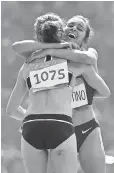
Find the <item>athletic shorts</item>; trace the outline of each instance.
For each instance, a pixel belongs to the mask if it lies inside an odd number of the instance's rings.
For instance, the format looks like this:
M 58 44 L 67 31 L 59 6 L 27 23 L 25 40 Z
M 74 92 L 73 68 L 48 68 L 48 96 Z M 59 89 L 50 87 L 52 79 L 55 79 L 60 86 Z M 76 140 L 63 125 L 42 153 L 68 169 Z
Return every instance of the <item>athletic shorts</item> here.
M 84 142 L 85 140 L 92 131 L 97 127 L 99 127 L 99 123 L 97 122 L 95 118 L 93 118 L 93 119 L 87 122 L 80 125 L 74 127 L 75 131 L 75 133 L 77 140 L 77 152 L 79 152 L 80 148 Z
M 43 150 L 48 149 L 54 149 L 66 140 L 74 133 L 74 129 L 72 121 L 72 118 L 66 115 L 62 114 L 30 114 L 23 120 L 22 127 L 22 135 L 25 140 L 31 145 L 37 149 Z

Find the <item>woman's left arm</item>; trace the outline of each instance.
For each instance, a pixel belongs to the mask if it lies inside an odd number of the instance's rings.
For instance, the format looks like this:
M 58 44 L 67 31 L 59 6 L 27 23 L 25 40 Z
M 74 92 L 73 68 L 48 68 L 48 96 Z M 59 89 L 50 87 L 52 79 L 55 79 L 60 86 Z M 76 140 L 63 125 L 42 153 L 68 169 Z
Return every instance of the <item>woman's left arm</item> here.
M 9 99 L 6 110 L 6 114 L 9 116 L 14 117 L 14 113 L 15 115 L 17 111 L 17 114 L 19 110 L 21 114 L 22 113 L 19 109 L 19 105 L 20 105 L 25 95 L 26 91 L 26 83 L 23 77 L 23 72 L 24 64 L 19 71 L 16 83 L 14 88 Z
M 101 97 L 106 98 L 110 96 L 110 90 L 105 82 L 96 72 L 93 66 L 89 65 L 85 65 L 83 76 L 86 81 L 91 87 L 95 89 L 95 93 L 94 95 L 95 99 L 97 97 Z
M 90 86 L 95 89 L 94 96 L 94 98 L 105 98 L 110 96 L 110 90 L 105 82 L 101 77 L 101 75 L 100 77 L 98 73 L 97 60 L 96 62 L 93 66 L 89 65 L 88 64 L 88 68 L 86 65 L 87 72 L 85 69 L 85 75 L 83 76 Z M 98 55 L 96 50 L 92 48 L 87 49 L 92 51 L 96 54 L 96 58 L 98 59 Z

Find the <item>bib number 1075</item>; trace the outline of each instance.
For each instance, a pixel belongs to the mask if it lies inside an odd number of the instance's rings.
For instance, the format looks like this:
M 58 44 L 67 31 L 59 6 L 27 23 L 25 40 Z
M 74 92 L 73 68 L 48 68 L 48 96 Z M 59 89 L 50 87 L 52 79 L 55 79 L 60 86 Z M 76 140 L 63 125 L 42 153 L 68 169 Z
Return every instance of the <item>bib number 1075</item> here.
M 63 67 L 63 63 L 59 64 L 58 64 L 45 68 L 35 71 L 31 71 L 30 74 L 30 78 L 33 89 L 34 88 L 50 87 L 56 85 L 64 83 L 67 83 L 68 81 L 68 72 L 66 64 L 65 63 Z
M 49 78 L 50 76 L 51 80 L 54 80 L 55 78 L 55 76 L 57 72 L 56 70 L 50 70 L 49 73 L 45 71 L 42 72 L 40 77 L 40 81 L 39 79 L 39 75 L 37 74 L 34 75 L 34 78 L 36 78 L 36 84 L 38 84 L 42 82 L 43 81 L 47 81 Z M 64 69 L 59 69 L 58 72 L 58 79 L 64 79 L 65 78 Z

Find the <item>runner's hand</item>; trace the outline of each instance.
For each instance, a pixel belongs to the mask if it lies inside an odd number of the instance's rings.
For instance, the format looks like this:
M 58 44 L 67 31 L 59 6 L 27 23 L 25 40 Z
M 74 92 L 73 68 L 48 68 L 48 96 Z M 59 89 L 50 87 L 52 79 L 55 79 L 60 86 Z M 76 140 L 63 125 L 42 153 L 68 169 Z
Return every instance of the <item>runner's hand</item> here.
M 64 43 L 59 43 L 61 44 L 61 48 L 67 48 L 74 49 L 78 49 L 79 51 L 80 48 L 76 43 L 72 42 L 62 42 Z
M 26 109 L 22 108 L 24 107 L 19 106 L 18 109 L 18 111 L 22 113 L 23 114 L 27 113 L 26 112 Z
M 70 43 L 72 47 L 72 49 L 74 49 L 80 50 L 80 48 L 77 43 L 72 42 Z
M 61 47 L 59 48 L 71 48 L 72 46 L 73 45 L 69 42 L 64 42 L 59 44 L 61 44 Z
M 33 52 L 33 54 L 31 56 L 26 58 L 26 63 L 30 63 L 32 61 L 36 59 L 39 59 L 44 57 L 48 55 L 49 55 L 49 53 L 50 49 L 41 49 L 43 50 L 39 50 L 35 52 Z

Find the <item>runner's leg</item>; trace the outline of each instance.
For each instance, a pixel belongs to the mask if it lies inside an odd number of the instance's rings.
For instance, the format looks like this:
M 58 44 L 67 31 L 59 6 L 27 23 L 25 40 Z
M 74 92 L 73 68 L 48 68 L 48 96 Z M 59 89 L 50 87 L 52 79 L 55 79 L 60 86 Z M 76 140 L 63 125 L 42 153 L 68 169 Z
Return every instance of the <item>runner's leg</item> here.
M 51 150 L 50 157 L 51 164 L 50 164 L 51 166 L 49 169 L 48 172 L 49 173 L 49 170 L 51 170 L 51 167 L 52 167 L 53 173 L 76 173 L 77 171 L 77 151 L 76 138 L 74 133 L 72 136 L 71 136 L 65 141 L 61 144 L 55 149 Z M 52 170 L 51 172 L 52 173 Z
M 45 173 L 47 172 L 47 168 L 48 154 L 47 152 L 43 150 L 39 150 L 35 148 L 31 145 L 25 141 L 23 137 L 21 137 L 21 148 L 23 160 L 26 172 L 27 173 Z

